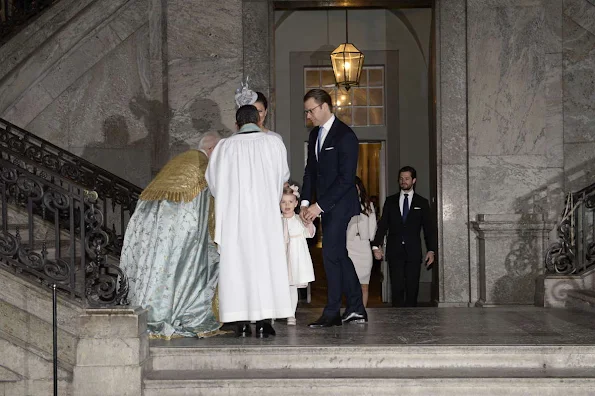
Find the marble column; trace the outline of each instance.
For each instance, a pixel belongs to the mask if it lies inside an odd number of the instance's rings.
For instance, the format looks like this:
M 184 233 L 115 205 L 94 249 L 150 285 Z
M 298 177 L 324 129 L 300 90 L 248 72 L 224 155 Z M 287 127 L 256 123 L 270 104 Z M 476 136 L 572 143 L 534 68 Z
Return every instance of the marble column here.
M 439 306 L 466 306 L 470 303 L 471 277 L 469 262 L 468 188 L 467 112 L 466 21 L 466 0 L 437 0 L 436 5 L 437 41 L 436 67 L 437 73 L 437 138 L 438 156 L 437 163 L 438 203 L 439 255 L 438 259 L 439 277 Z
M 242 2 L 237 0 L 220 0 L 215 3 L 205 0 L 190 1 L 184 0 L 167 0 L 167 57 L 168 103 L 170 115 L 169 132 L 170 156 L 192 147 L 196 147 L 202 134 L 209 131 L 217 131 L 224 135 L 228 135 L 235 131 L 235 90 L 240 84 L 243 74 Z
M 249 77 L 250 81 L 250 86 L 255 90 L 263 92 L 267 97 L 269 104 L 267 126 L 273 130 L 275 129 L 275 94 L 272 81 L 274 74 L 274 65 L 273 61 L 274 57 L 274 14 L 272 1 L 268 0 L 242 0 L 243 42 L 243 72 L 244 78 Z
M 546 221 L 543 214 L 508 214 L 490 215 L 480 214 L 472 225 L 477 235 L 479 270 L 479 298 L 475 305 L 480 306 L 491 306 L 517 304 L 526 305 L 533 305 L 535 301 L 535 290 L 536 280 L 544 273 L 543 257 L 547 243 L 549 230 L 553 227 L 554 223 Z

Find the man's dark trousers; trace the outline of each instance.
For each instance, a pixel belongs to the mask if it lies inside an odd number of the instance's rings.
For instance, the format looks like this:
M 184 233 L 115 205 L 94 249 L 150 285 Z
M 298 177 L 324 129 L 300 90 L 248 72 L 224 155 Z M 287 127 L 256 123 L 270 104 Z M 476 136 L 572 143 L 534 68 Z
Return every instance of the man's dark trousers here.
M 322 315 L 329 317 L 333 317 L 340 314 L 342 295 L 343 290 L 347 298 L 347 306 L 351 311 L 360 313 L 365 311 L 361 298 L 361 287 L 353 264 L 348 255 L 346 244 L 346 239 L 347 229 L 350 217 L 342 216 L 332 213 L 322 215 L 323 247 L 322 249 L 325 273 L 327 278 L 327 304 Z

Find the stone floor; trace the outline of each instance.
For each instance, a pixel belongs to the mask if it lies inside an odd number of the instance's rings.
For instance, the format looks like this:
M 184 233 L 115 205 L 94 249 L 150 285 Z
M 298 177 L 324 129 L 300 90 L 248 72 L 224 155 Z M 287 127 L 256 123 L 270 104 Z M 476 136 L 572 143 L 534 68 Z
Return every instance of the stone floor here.
M 151 340 L 151 347 L 182 347 L 209 348 L 221 346 L 320 346 L 426 345 L 595 345 L 595 314 L 582 311 L 528 307 L 503 308 L 372 308 L 368 310 L 370 323 L 363 325 L 354 324 L 324 329 L 310 329 L 306 325 L 320 316 L 321 309 L 303 308 L 298 309 L 297 326 L 287 326 L 283 320 L 277 320 L 274 326 L 278 336 L 262 340 L 254 338 L 238 338 L 228 335 L 202 339 Z

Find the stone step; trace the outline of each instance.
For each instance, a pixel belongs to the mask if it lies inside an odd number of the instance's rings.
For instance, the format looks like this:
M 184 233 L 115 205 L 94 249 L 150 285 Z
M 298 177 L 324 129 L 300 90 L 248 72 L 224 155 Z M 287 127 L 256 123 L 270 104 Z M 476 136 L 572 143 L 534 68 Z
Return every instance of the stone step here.
M 565 306 L 568 308 L 572 308 L 579 309 L 590 312 L 595 312 L 595 290 L 582 290 L 576 289 L 574 290 L 568 290 L 567 292 Z
M 562 394 L 566 396 L 592 394 L 595 379 L 593 371 L 586 368 L 580 369 L 547 370 L 541 369 L 475 369 L 471 368 L 439 369 L 312 369 L 242 370 L 220 370 L 208 372 L 194 371 L 152 371 L 144 379 L 144 396 L 160 396 L 207 395 L 211 396 L 244 394 L 275 395 L 375 395 L 522 395 L 557 396 Z
M 595 345 L 468 345 L 396 345 L 374 346 L 272 346 L 234 346 L 193 348 L 175 347 L 150 347 L 153 371 L 172 370 L 211 371 L 220 370 L 339 369 L 456 369 L 468 368 L 483 369 L 578 369 L 595 367 Z

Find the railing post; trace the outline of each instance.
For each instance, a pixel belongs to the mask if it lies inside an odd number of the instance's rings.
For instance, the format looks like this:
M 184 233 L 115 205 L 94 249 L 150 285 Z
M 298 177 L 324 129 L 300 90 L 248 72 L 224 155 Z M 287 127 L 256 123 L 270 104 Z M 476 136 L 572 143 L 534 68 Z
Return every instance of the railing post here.
M 79 318 L 79 340 L 77 348 L 76 365 L 73 372 L 73 396 L 138 396 L 143 394 L 143 373 L 149 363 L 149 342 L 147 328 L 147 310 L 137 307 L 120 307 L 111 309 L 87 309 Z
M 58 344 L 57 335 L 58 331 L 57 326 L 57 295 L 56 284 L 52 284 L 52 301 L 53 313 L 52 317 L 53 323 L 52 331 L 53 335 L 53 382 L 54 396 L 58 396 Z

